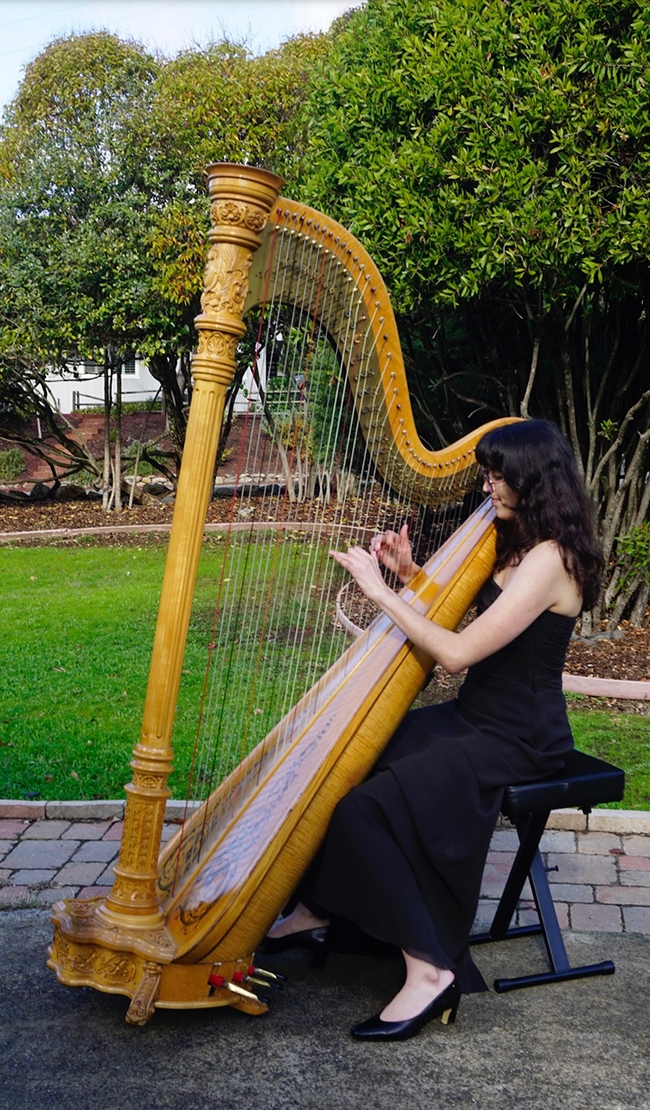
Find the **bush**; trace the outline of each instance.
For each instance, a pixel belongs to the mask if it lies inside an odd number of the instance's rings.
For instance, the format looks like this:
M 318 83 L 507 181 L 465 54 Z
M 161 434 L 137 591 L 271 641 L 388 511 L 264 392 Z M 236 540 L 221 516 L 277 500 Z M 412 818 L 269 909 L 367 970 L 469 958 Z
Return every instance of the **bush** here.
M 26 461 L 24 453 L 18 448 L 12 448 L 6 451 L 0 451 L 0 480 L 13 480 L 17 478 L 22 474 L 26 467 Z

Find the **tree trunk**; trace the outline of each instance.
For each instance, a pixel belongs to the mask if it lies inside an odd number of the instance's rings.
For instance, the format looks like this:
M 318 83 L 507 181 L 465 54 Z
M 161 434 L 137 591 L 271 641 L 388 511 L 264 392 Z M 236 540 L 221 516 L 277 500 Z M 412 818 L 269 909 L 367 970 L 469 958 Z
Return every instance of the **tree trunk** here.
M 110 508 L 112 500 L 111 483 L 111 455 L 110 430 L 112 403 L 112 371 L 107 350 L 104 359 L 104 452 L 102 498 L 102 509 L 107 512 Z

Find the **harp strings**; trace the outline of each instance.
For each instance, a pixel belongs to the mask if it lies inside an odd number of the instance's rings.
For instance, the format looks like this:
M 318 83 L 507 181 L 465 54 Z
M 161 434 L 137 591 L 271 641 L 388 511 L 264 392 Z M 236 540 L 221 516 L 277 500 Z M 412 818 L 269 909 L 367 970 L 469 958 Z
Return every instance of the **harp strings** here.
M 421 523 L 416 470 L 400 466 L 386 439 L 386 419 L 373 420 L 364 438 L 360 428 L 359 409 L 395 417 L 391 359 L 377 350 L 379 304 L 368 309 L 360 291 L 367 276 L 360 272 L 354 281 L 335 250 L 325 249 L 321 238 L 283 227 L 275 235 L 267 301 L 260 316 L 261 351 L 256 376 L 262 385 L 264 416 L 250 396 L 244 422 L 246 433 L 239 456 L 209 657 L 190 799 L 201 801 L 282 721 L 263 758 L 254 759 L 214 807 L 206 807 L 200 828 L 181 850 L 180 876 L 186 874 L 231 820 L 236 810 L 286 749 L 306 720 L 317 713 L 325 693 L 315 684 L 351 642 L 336 617 L 336 600 L 346 577 L 328 554 L 329 547 L 368 542 L 374 531 Z M 436 519 L 434 530 L 442 541 L 457 525 L 463 506 L 456 504 L 451 519 Z M 353 624 L 366 625 L 373 615 L 367 602 L 356 600 Z M 455 471 L 450 469 L 444 482 L 453 495 Z M 374 382 L 370 369 L 373 359 L 379 361 L 380 375 Z M 372 459 L 389 458 L 381 476 Z M 345 667 L 355 666 L 354 652 Z

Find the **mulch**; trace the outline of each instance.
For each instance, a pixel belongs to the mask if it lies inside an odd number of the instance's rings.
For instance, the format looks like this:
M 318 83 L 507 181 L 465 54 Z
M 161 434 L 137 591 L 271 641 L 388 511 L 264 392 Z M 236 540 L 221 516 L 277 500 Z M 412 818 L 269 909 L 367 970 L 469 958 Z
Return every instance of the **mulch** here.
M 171 524 L 173 504 L 162 504 L 153 502 L 113 513 L 107 518 L 99 503 L 76 501 L 67 503 L 45 502 L 30 504 L 0 504 L 0 533 L 32 531 L 48 529 L 68 529 L 105 527 L 108 523 L 118 526 L 158 524 Z M 567 672 L 583 676 L 644 681 L 650 681 L 650 629 L 633 629 L 625 622 L 618 628 L 619 638 L 595 638 L 585 641 L 577 639 L 570 644 L 566 666 Z M 629 712 L 650 713 L 650 702 L 584 697 L 579 700 L 585 707 L 620 709 Z M 210 502 L 207 519 L 209 523 L 227 523 L 230 511 L 230 502 L 217 499 Z M 437 696 L 448 697 L 455 693 L 455 681 L 437 674 L 432 684 Z M 116 532 L 93 538 L 93 542 L 110 543 L 143 542 L 142 534 L 129 537 Z M 33 541 L 26 539 L 20 541 L 23 545 L 44 543 L 43 539 L 35 537 Z M 158 537 L 158 542 L 167 542 L 164 534 Z M 58 543 L 75 541 L 58 539 Z M 305 516 L 310 510 L 305 505 Z

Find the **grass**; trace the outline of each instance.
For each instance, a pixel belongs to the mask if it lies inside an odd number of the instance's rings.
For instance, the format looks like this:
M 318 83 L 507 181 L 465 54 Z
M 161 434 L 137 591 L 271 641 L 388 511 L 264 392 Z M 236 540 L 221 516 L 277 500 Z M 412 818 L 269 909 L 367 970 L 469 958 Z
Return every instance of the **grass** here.
M 569 716 L 576 747 L 583 751 L 606 760 L 624 769 L 626 773 L 626 790 L 624 800 L 620 803 L 613 803 L 607 808 L 618 808 L 642 810 L 650 810 L 650 715 L 617 712 L 583 708 L 587 699 L 571 694 L 568 700 L 570 710 Z
M 95 547 L 87 541 L 74 547 L 8 548 L 0 550 L 0 590 L 2 598 L 0 737 L 0 798 L 75 799 L 121 797 L 123 785 L 130 779 L 129 760 L 139 735 L 166 550 L 165 543 L 119 544 Z M 203 689 L 217 587 L 223 563 L 222 543 L 213 539 L 203 548 L 174 729 L 174 771 L 169 782 L 175 797 L 183 797 L 197 725 L 197 710 Z M 256 702 L 253 743 L 268 717 L 273 724 L 280 713 L 288 651 L 282 637 L 265 648 L 266 676 L 261 690 L 244 674 L 240 686 L 255 692 Z M 284 542 L 289 576 L 296 576 L 306 555 L 314 561 L 305 542 Z M 290 629 L 302 602 L 294 593 L 280 614 L 280 625 Z M 225 726 L 232 734 L 243 732 L 230 702 Z M 259 564 L 267 555 L 263 548 L 246 570 L 252 582 L 258 579 Z M 238 581 L 226 577 L 226 593 L 238 591 Z M 309 672 L 301 675 L 306 688 L 311 684 Z M 216 685 L 217 704 L 226 701 Z M 246 711 L 249 695 L 245 696 L 240 714 Z
M 0 640 L 0 798 L 73 799 L 121 797 L 123 784 L 130 779 L 129 760 L 139 734 L 166 548 L 165 542 L 96 546 L 87 539 L 75 547 L 7 548 L 0 550 L 0 590 L 2 598 L 2 636 Z M 590 700 L 572 694 L 569 699 L 571 724 L 578 747 L 623 767 L 629 777 L 623 808 L 650 809 L 650 715 L 592 710 Z M 201 697 L 216 588 L 223 564 L 222 544 L 215 540 L 204 544 L 174 731 L 175 770 L 169 783 L 176 797 L 183 797 L 196 727 L 197 707 Z M 288 644 L 280 638 L 269 650 L 266 663 L 269 677 L 247 686 L 266 708 L 253 710 L 261 729 L 266 715 L 278 714 Z M 291 571 L 310 553 L 303 544 L 288 545 Z M 281 618 L 289 629 L 301 604 L 294 594 Z M 326 641 L 322 646 L 323 659 L 335 645 Z M 256 581 L 256 567 L 248 567 L 249 580 Z M 237 590 L 234 580 L 227 588 Z

